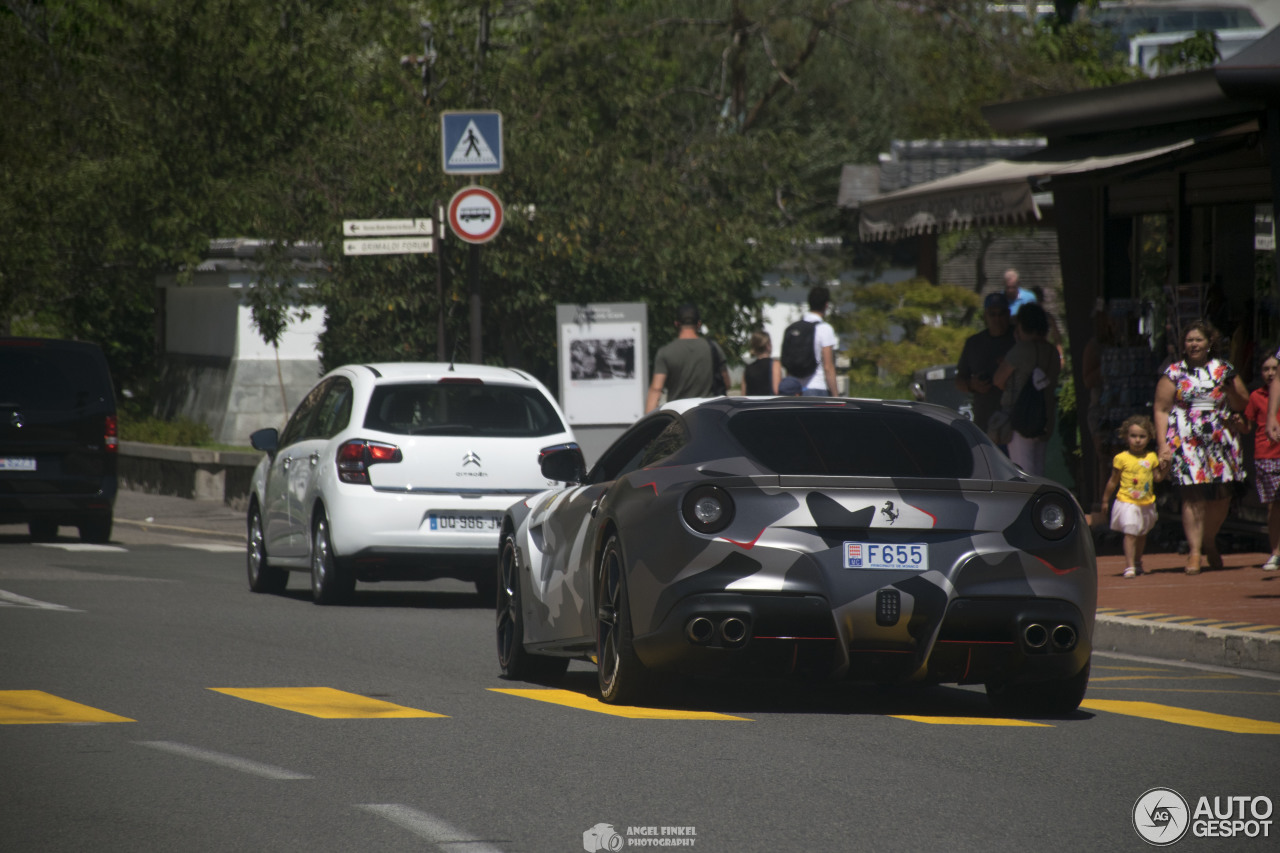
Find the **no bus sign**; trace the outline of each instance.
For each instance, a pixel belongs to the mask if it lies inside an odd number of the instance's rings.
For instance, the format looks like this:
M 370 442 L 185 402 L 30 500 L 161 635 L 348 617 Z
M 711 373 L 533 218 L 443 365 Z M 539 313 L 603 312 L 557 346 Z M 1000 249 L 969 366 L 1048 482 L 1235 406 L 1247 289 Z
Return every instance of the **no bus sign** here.
M 502 204 L 493 192 L 481 186 L 469 186 L 456 193 L 449 202 L 447 213 L 447 217 L 451 230 L 462 240 L 469 243 L 478 244 L 487 242 L 494 238 L 501 228 L 504 216 Z

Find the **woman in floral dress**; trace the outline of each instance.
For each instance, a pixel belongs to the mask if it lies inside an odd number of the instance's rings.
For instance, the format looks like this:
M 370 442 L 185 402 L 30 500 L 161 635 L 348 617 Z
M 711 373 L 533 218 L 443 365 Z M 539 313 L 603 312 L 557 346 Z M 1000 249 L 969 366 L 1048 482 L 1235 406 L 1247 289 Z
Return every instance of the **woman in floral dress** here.
M 1189 548 L 1186 574 L 1200 573 L 1202 552 L 1210 568 L 1221 568 L 1222 561 L 1214 540 L 1229 511 L 1231 492 L 1226 484 L 1243 480 L 1246 476 L 1236 432 L 1245 429 L 1238 413 L 1247 406 L 1248 393 L 1232 365 L 1212 356 L 1211 347 L 1218 333 L 1203 319 L 1188 326 L 1183 335 L 1184 359 L 1171 364 L 1158 381 L 1153 408 L 1160 460 L 1170 462 L 1172 479 L 1178 484 L 1182 505 L 1182 521 Z

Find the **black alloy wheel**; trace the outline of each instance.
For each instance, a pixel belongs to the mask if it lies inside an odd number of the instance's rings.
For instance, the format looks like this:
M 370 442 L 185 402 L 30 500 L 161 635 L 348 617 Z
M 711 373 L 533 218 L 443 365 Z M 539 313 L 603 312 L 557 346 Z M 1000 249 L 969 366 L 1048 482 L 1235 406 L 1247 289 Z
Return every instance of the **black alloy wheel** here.
M 619 539 L 615 536 L 610 538 L 603 551 L 596 587 L 597 615 L 597 652 L 598 678 L 602 701 L 609 704 L 636 704 L 647 691 L 648 674 L 633 648 L 634 635 L 631 622 L 624 561 Z
M 564 675 L 570 662 L 568 658 L 532 654 L 524 649 L 522 598 L 519 575 L 519 554 L 512 535 L 507 535 L 503 541 L 496 572 L 496 625 L 498 656 L 502 677 L 514 680 L 537 682 L 553 681 Z

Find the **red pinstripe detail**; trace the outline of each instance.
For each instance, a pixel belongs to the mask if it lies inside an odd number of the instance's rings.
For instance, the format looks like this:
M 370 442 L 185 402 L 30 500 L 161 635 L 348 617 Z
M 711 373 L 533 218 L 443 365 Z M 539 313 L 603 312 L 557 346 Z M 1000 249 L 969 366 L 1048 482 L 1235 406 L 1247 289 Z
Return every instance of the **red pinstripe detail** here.
M 1067 574 L 1076 570 L 1080 567 L 1072 567 L 1064 569 L 1059 569 L 1043 559 L 1035 555 L 1031 555 L 1056 574 L 1061 575 Z
M 764 533 L 769 528 L 765 527 L 753 539 L 748 542 L 741 542 L 730 539 L 726 537 L 721 537 L 725 541 L 747 550 L 751 550 L 756 544 Z

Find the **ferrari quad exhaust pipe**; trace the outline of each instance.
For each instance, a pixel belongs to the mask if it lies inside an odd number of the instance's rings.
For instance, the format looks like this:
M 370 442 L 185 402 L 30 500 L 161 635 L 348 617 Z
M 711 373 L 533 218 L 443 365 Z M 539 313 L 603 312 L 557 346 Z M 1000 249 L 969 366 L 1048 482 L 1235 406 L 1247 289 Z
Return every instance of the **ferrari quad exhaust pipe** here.
M 715 631 L 715 625 L 711 620 L 703 616 L 696 616 L 689 620 L 686 626 L 686 635 L 691 642 L 701 645 L 708 643 L 713 638 Z
M 1051 637 L 1055 649 L 1067 651 L 1075 647 L 1077 640 L 1077 633 L 1072 625 L 1062 624 L 1055 627 L 1052 632 Z
M 1024 630 L 1023 637 L 1024 642 L 1028 648 L 1035 649 L 1043 648 L 1049 642 L 1049 632 L 1044 625 L 1037 623 L 1031 623 L 1026 626 Z
M 737 617 L 730 617 L 723 620 L 720 625 L 720 636 L 726 644 L 732 645 L 736 645 L 744 642 L 747 637 L 747 625 L 743 620 Z

